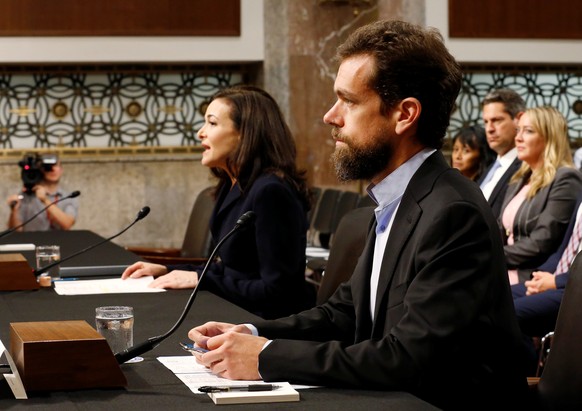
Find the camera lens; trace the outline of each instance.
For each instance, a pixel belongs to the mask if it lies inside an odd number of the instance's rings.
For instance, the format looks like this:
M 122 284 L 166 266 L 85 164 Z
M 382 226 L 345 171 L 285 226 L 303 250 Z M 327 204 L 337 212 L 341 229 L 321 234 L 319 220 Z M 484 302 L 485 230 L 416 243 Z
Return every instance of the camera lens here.
M 21 177 L 26 193 L 31 193 L 33 187 L 41 181 L 43 177 L 43 161 L 41 157 L 37 155 L 26 155 L 18 164 L 22 169 L 21 173 Z

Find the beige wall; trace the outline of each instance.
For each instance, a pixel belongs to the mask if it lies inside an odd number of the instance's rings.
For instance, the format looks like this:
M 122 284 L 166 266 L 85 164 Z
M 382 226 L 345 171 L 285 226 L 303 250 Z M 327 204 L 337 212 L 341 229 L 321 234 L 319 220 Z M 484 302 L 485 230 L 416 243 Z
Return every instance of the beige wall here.
M 119 231 L 132 222 L 141 208 L 147 205 L 151 208 L 150 214 L 121 236 L 114 242 L 124 246 L 131 245 L 180 247 L 192 206 L 198 192 L 203 188 L 215 184 L 206 167 L 200 165 L 198 154 L 192 155 L 162 157 L 149 155 L 139 156 L 124 156 L 104 158 L 63 158 L 64 173 L 62 179 L 63 185 L 70 191 L 78 190 L 82 192 L 79 198 L 80 209 L 75 229 L 87 229 L 107 238 Z M 0 165 L 0 179 L 3 183 L 0 188 L 0 198 L 2 202 L 0 209 L 0 227 L 5 228 L 9 210 L 4 200 L 21 187 L 20 169 L 15 161 L 4 160 Z

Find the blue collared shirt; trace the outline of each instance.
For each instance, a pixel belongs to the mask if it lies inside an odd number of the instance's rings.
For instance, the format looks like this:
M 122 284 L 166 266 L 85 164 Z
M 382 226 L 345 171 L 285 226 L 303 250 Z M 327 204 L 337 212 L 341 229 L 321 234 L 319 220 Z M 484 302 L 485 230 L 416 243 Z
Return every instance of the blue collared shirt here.
M 374 318 L 374 313 L 376 304 L 377 290 L 381 265 L 393 220 L 403 195 L 412 177 L 428 157 L 437 150 L 428 148 L 416 154 L 376 185 L 371 184 L 367 189 L 368 193 L 371 197 L 378 205 L 375 209 L 375 216 L 377 224 L 376 229 L 376 238 L 372 271 L 370 279 L 370 309 L 372 321 Z

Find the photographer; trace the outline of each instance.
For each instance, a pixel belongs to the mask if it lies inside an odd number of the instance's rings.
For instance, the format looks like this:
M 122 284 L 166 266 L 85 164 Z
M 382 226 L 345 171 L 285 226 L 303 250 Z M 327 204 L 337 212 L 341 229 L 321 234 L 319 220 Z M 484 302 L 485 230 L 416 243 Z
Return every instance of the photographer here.
M 26 156 L 19 164 L 22 169 L 22 178 L 24 186 L 20 194 L 15 194 L 8 197 L 7 202 L 11 210 L 8 222 L 8 228 L 13 228 L 30 218 L 52 202 L 53 202 L 70 194 L 59 187 L 59 182 L 63 172 L 62 164 L 56 155 L 52 154 Z M 78 210 L 78 202 L 76 198 L 70 198 L 51 206 L 43 213 L 19 230 L 32 231 L 69 230 L 74 225 Z

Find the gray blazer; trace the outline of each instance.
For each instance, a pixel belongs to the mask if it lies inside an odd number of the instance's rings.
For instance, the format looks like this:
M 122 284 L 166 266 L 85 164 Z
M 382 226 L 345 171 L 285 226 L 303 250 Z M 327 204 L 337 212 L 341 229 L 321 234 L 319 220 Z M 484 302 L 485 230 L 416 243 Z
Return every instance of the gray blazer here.
M 557 170 L 553 182 L 539 191 L 532 199 L 526 199 L 518 210 L 513 224 L 514 244 L 504 246 L 507 264 L 509 269 L 518 269 L 519 282 L 522 282 L 529 279 L 532 271 L 546 260 L 560 245 L 575 207 L 577 198 L 582 191 L 582 173 L 574 168 L 562 167 Z M 524 185 L 525 181 L 511 183 L 506 193 L 502 207 L 504 211 L 510 201 Z M 507 235 L 502 223 L 503 210 L 498 220 L 503 237 L 506 243 Z

